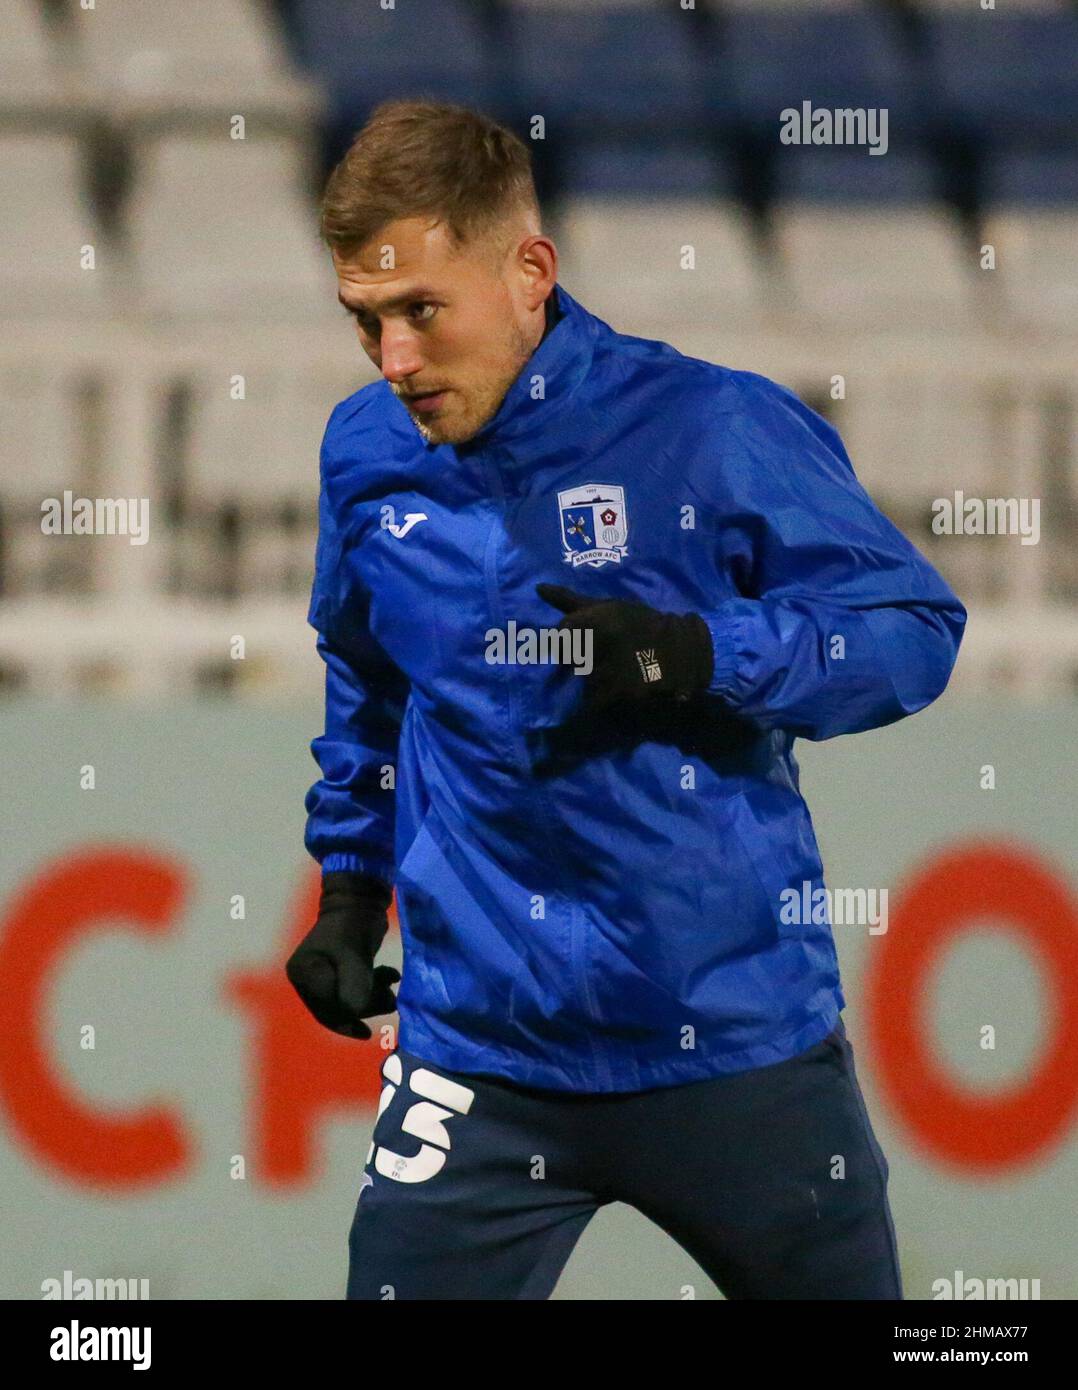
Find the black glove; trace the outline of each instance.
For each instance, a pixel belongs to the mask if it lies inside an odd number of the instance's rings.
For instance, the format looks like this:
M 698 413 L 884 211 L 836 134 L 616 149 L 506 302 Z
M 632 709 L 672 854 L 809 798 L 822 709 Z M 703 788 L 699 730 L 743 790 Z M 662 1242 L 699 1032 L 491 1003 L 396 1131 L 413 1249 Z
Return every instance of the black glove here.
M 390 985 L 400 980 L 400 973 L 392 967 L 372 964 L 388 929 L 388 910 L 392 896 L 391 887 L 375 877 L 350 871 L 324 872 L 317 921 L 286 963 L 287 977 L 312 1015 L 327 1028 L 346 1037 L 369 1040 L 372 1031 L 360 1019 L 396 1012 L 396 999 Z
M 710 633 L 704 620 L 696 613 L 678 614 L 660 612 L 643 603 L 619 600 L 596 600 L 562 586 L 543 583 L 536 586 L 540 597 L 566 614 L 558 624 L 559 629 L 572 628 L 592 629 L 592 671 L 581 679 L 585 680 L 584 705 L 591 713 L 621 700 L 632 700 L 659 695 L 687 696 L 706 689 L 713 677 L 714 655 Z

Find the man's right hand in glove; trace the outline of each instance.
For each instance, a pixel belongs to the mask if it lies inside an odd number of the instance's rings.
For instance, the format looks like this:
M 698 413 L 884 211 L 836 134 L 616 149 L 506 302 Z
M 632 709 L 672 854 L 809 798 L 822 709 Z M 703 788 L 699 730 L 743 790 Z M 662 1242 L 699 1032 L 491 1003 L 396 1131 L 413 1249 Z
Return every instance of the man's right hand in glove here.
M 401 979 L 395 968 L 372 963 L 388 929 L 388 912 L 393 890 L 379 879 L 353 871 L 324 872 L 318 920 L 285 964 L 287 977 L 312 1015 L 324 1026 L 346 1037 L 369 1039 L 372 1032 L 361 1019 L 396 1012 L 396 998 L 390 986 Z

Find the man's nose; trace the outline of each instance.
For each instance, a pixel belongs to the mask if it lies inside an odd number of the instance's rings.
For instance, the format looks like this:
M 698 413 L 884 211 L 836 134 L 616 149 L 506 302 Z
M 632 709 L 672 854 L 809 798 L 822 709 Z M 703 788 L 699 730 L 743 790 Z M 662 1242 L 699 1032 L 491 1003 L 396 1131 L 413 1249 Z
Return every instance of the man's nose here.
M 395 385 L 416 374 L 422 369 L 423 364 L 415 334 L 406 326 L 384 325 L 381 333 L 380 350 L 380 369 L 384 378 Z

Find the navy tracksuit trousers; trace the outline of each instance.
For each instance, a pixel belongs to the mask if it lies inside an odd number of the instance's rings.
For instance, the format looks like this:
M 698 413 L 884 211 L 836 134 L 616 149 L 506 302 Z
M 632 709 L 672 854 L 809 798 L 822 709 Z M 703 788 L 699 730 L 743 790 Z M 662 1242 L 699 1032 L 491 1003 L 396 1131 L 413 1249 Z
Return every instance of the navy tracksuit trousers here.
M 872 1130 L 854 1069 L 853 1053 L 841 1021 L 829 1038 L 785 1062 L 688 1084 L 622 1094 L 574 1094 L 522 1087 L 504 1079 L 451 1072 L 398 1050 L 386 1058 L 379 1116 L 350 1234 L 349 1299 L 544 1299 L 549 1297 L 577 1240 L 600 1205 L 627 1202 L 657 1224 L 690 1253 L 728 1299 L 901 1299 L 902 1293 L 895 1237 L 887 1196 L 888 1165 Z

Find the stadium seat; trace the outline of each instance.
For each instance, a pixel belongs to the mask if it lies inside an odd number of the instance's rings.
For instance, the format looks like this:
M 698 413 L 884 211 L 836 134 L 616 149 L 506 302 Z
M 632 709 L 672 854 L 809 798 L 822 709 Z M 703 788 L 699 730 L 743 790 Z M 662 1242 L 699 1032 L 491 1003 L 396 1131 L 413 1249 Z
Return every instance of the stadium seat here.
M 733 172 L 727 159 L 716 151 L 685 138 L 668 142 L 622 139 L 594 139 L 585 136 L 573 142 L 564 164 L 564 190 L 567 197 L 600 199 L 665 198 L 733 198 L 736 194 Z
M 977 304 L 974 249 L 963 247 L 957 222 L 931 199 L 932 175 L 919 157 L 892 154 L 876 158 L 863 149 L 842 151 L 791 148 L 780 158 L 778 186 L 793 195 L 772 211 L 776 240 L 789 282 L 791 313 L 803 312 L 810 324 L 876 331 L 890 327 L 933 330 L 967 326 Z M 834 201 L 840 191 L 857 201 Z
M 1009 11 L 1017 11 L 1035 13 L 1063 12 L 1067 9 L 1072 0 L 1006 0 L 1005 8 Z M 950 12 L 963 11 L 968 15 L 971 9 L 970 0 L 915 0 L 916 8 L 928 12 Z M 997 3 L 997 11 L 1005 7 Z
M 807 326 L 838 325 L 851 329 L 915 328 L 934 331 L 967 326 L 974 309 L 973 253 L 963 254 L 955 227 L 945 213 L 935 207 L 885 212 L 869 208 L 836 210 L 791 207 L 776 214 L 778 240 L 798 309 L 806 315 Z
M 742 207 L 732 202 L 664 198 L 660 201 L 605 201 L 579 198 L 567 203 L 561 224 L 562 282 L 588 309 L 620 331 L 656 336 L 686 323 L 706 322 L 716 329 L 753 326 L 767 311 L 767 288 L 757 263 L 751 228 Z M 687 248 L 692 247 L 693 266 L 683 265 Z
M 1054 333 L 1078 338 L 1078 155 L 1006 153 L 987 163 L 984 180 L 985 216 L 982 229 L 983 242 L 995 248 L 997 266 L 993 273 L 1009 322 L 1040 334 Z
M 1078 207 L 1078 144 L 1071 153 L 1042 154 L 1019 152 L 1003 152 L 986 163 L 983 180 L 983 196 L 986 206 Z
M 1002 5 L 999 12 L 946 13 L 932 16 L 928 23 L 926 51 L 930 68 L 937 118 L 963 131 L 978 143 L 1029 149 L 1056 147 L 1073 149 L 1075 128 L 1078 123 L 1078 13 L 1010 13 Z
M 823 10 L 850 12 L 864 7 L 864 0 L 722 0 L 722 9 L 729 12 L 740 11 L 755 13 L 770 11 L 788 14 L 801 10 L 817 13 Z
M 800 110 L 806 100 L 816 109 L 881 108 L 888 110 L 889 145 L 906 146 L 920 138 L 924 128 L 924 101 L 919 74 L 904 45 L 902 32 L 893 15 L 874 9 L 820 8 L 804 6 L 775 10 L 755 6 L 750 10 L 732 9 L 722 28 L 722 71 L 727 73 L 734 110 L 742 122 L 764 134 L 773 131 L 777 145 L 782 110 Z M 724 86 L 719 91 L 720 106 L 729 100 Z
M 546 138 L 558 140 L 562 135 L 635 133 L 683 135 L 701 128 L 705 119 L 703 78 L 704 63 L 693 14 L 675 9 L 591 5 L 579 10 L 512 4 L 507 11 L 507 32 L 510 44 L 511 106 L 522 122 L 541 114 L 547 122 Z
M 511 0 L 516 7 L 542 11 L 571 10 L 579 12 L 586 12 L 591 9 L 611 10 L 615 9 L 626 10 L 655 7 L 655 0 Z
M 0 247 L 0 307 L 8 317 L 64 316 L 76 322 L 109 312 L 113 270 L 111 249 L 107 246 L 85 193 L 80 145 L 74 136 L 59 132 L 45 133 L 0 132 Z M 83 248 L 92 248 L 93 268 L 83 266 L 91 253 Z
M 128 215 L 129 231 L 137 262 L 142 303 L 149 311 L 181 319 L 213 318 L 243 322 L 326 322 L 335 305 L 335 282 L 328 257 L 319 244 L 312 202 L 301 192 L 301 167 L 296 146 L 290 140 L 209 138 L 171 134 L 143 145 Z
M 388 10 L 375 3 L 357 3 L 353 0 L 297 0 L 291 21 L 297 59 L 315 77 L 329 95 L 334 121 L 349 134 L 359 127 L 376 104 L 388 99 L 424 97 L 485 107 L 493 100 L 484 29 L 476 7 L 462 0 L 408 0 Z
M 150 96 L 165 92 L 181 92 L 196 105 L 201 96 L 215 96 L 223 89 L 253 98 L 263 86 L 288 81 L 283 52 L 272 27 L 265 20 L 263 6 L 242 0 L 139 0 L 134 9 L 128 0 L 97 0 L 92 10 L 71 5 L 81 60 L 98 86 L 105 91 Z
M 764 296 L 750 231 L 736 198 L 731 168 L 712 150 L 691 144 L 587 139 L 575 142 L 565 168 L 565 199 L 558 218 L 556 239 L 561 257 L 560 277 L 588 308 L 621 330 L 655 332 L 701 318 L 726 324 L 753 322 L 764 312 Z M 694 248 L 695 269 L 681 269 L 683 246 Z
M 41 6 L 33 0 L 6 0 L 0 8 L 0 113 L 26 111 L 59 96 L 58 73 Z
M 839 213 L 843 205 L 866 205 L 887 209 L 934 203 L 939 193 L 939 179 L 932 164 L 924 154 L 897 151 L 876 157 L 863 148 L 840 149 L 792 146 L 784 149 L 775 161 L 774 196 L 779 202 L 796 201 L 832 206 Z
M 1078 337 L 1078 210 L 1044 209 L 993 212 L 984 220 L 983 233 L 985 243 L 995 247 L 998 283 L 1008 317 L 1015 323 L 1040 334 L 1057 333 L 1073 339 Z

